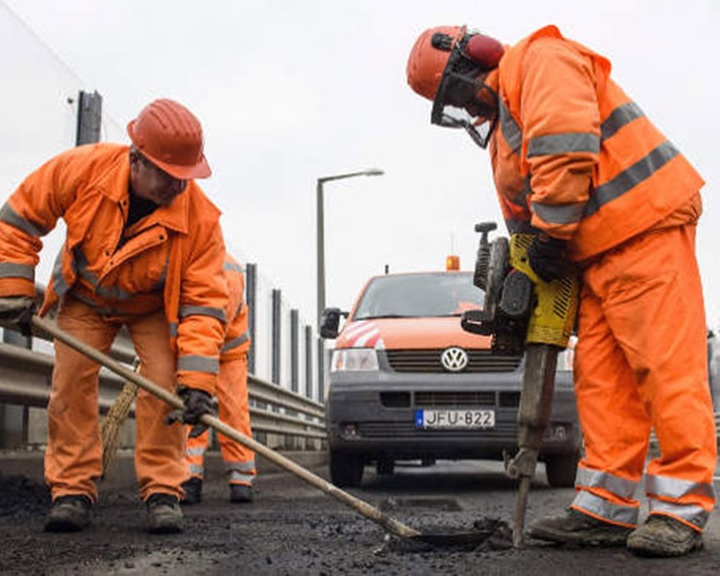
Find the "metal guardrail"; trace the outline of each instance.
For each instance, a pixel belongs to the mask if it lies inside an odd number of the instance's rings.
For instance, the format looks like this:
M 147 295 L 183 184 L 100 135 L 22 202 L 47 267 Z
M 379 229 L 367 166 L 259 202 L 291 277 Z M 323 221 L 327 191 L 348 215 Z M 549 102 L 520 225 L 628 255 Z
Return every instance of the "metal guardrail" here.
M 252 432 L 321 440 L 325 440 L 324 406 L 301 395 L 250 375 L 248 379 L 248 390 L 251 406 Z M 52 372 L 54 361 L 52 354 L 25 348 L 16 344 L 0 343 L 0 403 L 4 403 L 41 408 L 46 408 L 50 397 Z M 120 377 L 101 367 L 98 402 L 100 413 L 105 414 L 110 408 L 125 383 Z M 131 365 L 135 358 L 134 350 L 127 334 L 120 332 L 109 354 L 116 360 Z M 43 340 L 51 340 L 47 335 L 34 336 Z

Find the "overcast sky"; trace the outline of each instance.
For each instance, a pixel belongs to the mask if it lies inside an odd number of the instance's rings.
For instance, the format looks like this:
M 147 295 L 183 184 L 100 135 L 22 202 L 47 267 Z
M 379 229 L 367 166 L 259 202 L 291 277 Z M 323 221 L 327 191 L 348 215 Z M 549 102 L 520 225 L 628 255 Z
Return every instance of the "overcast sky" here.
M 486 2 L 459 0 L 278 0 L 272 1 L 122 0 L 2 0 L 83 83 L 85 90 L 102 93 L 105 113 L 118 130 L 154 97 L 171 97 L 189 106 L 204 124 L 207 156 L 215 174 L 201 185 L 224 213 L 222 221 L 229 246 L 241 258 L 255 263 L 308 323 L 314 323 L 316 289 L 316 245 L 315 194 L 317 178 L 372 168 L 383 169 L 385 176 L 351 178 L 325 184 L 327 304 L 348 308 L 365 280 L 389 267 L 391 271 L 442 269 L 447 253 L 460 254 L 462 268 L 472 269 L 476 247 L 475 222 L 499 218 L 487 156 L 462 133 L 429 125 L 430 104 L 407 88 L 405 73 L 406 58 L 415 39 L 423 29 L 440 24 L 468 24 L 511 44 L 538 28 L 554 22 L 566 34 L 610 58 L 616 79 L 699 170 L 708 184 L 704 189 L 705 213 L 699 227 L 698 251 L 703 277 L 709 326 L 720 325 L 720 207 L 717 182 L 720 178 L 718 55 L 720 51 L 720 3 L 715 0 L 643 0 Z M 5 90 L 13 86 L 13 78 L 2 78 Z M 44 74 L 44 70 L 25 70 L 23 74 Z M 4 55 L 22 62 L 23 54 Z M 1 189 L 0 201 L 12 191 Z

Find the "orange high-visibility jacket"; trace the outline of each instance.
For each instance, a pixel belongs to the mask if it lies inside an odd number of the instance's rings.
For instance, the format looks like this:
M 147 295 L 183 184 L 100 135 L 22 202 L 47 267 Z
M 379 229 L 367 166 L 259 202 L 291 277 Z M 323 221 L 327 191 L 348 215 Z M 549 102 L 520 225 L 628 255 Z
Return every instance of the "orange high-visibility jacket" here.
M 695 202 L 695 211 L 700 210 L 698 192 L 705 183 L 680 152 L 650 121 L 641 110 L 609 76 L 611 67 L 608 60 L 576 42 L 563 38 L 556 26 L 547 26 L 507 49 L 499 65 L 499 125 L 492 139 L 490 150 L 496 187 L 510 232 L 522 231 L 531 226 L 557 238 L 568 240 L 572 260 L 584 260 L 607 250 L 653 227 L 678 209 Z
M 228 305 L 225 311 L 227 322 L 227 330 L 224 343 L 221 352 L 221 361 L 229 360 L 246 355 L 251 344 L 248 329 L 248 308 L 245 301 L 245 277 L 243 268 L 231 255 L 227 254 L 224 266 L 227 281 L 229 296 Z
M 220 213 L 193 180 L 189 182 L 186 190 L 168 206 L 159 208 L 126 231 L 123 244 L 119 247 L 129 204 L 129 150 L 127 146 L 103 143 L 78 147 L 54 157 L 28 176 L 0 210 L 0 296 L 35 295 L 35 270 L 42 245 L 40 238 L 52 230 L 61 216 L 66 224 L 66 238 L 53 272 L 41 311 L 43 315 L 62 295 L 80 289 L 107 315 L 121 318 L 125 314 L 142 314 L 163 307 L 170 327 L 171 343 L 178 356 L 177 385 L 198 388 L 214 393 L 219 364 L 219 354 L 225 333 L 225 312 L 228 296 L 223 270 L 225 247 L 219 223 Z

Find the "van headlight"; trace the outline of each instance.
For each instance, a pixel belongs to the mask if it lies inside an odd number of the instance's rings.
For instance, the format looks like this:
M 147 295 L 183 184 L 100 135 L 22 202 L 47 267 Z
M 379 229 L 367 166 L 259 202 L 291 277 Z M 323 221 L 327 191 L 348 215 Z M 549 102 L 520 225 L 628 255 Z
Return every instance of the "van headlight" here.
M 334 350 L 331 362 L 331 372 L 342 371 L 377 371 L 379 367 L 376 350 L 371 348 L 357 348 L 351 349 Z

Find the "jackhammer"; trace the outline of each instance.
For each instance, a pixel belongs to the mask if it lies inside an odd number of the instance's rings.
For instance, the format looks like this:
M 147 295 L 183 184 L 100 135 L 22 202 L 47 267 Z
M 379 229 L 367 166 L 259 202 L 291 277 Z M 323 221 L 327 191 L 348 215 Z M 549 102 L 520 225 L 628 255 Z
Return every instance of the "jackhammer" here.
M 525 363 L 517 418 L 518 428 L 518 452 L 512 457 L 505 455 L 505 470 L 507 475 L 519 481 L 514 510 L 513 543 L 515 547 L 522 547 L 525 516 L 530 485 L 534 475 L 543 438 L 550 418 L 558 353 L 566 348 L 574 327 L 579 297 L 579 282 L 575 274 L 549 282 L 539 279 L 528 264 L 527 251 L 533 239 L 533 234 L 513 234 L 510 239 L 499 237 L 490 242 L 489 233 L 498 227 L 493 221 L 475 225 L 475 231 L 481 233 L 473 281 L 476 286 L 485 292 L 484 309 L 465 311 L 460 322 L 466 331 L 492 337 L 492 353 L 524 355 Z

